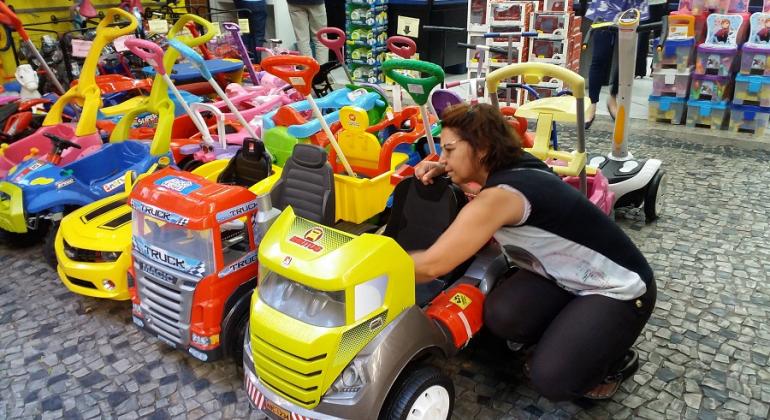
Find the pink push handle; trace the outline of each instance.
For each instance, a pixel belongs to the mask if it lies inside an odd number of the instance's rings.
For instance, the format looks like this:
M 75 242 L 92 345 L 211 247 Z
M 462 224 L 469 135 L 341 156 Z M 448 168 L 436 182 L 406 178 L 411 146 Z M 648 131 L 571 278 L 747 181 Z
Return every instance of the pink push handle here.
M 340 63 L 344 63 L 343 49 L 346 39 L 345 31 L 335 27 L 325 27 L 317 31 L 316 35 L 319 42 L 334 52 Z M 328 37 L 330 35 L 335 35 L 334 39 Z
M 163 63 L 163 51 L 160 46 L 150 41 L 136 38 L 133 38 L 126 40 L 125 45 L 131 52 L 152 66 L 157 73 L 164 76 L 166 73 Z
M 406 37 L 400 36 L 391 36 L 386 41 L 388 50 L 393 53 L 403 58 L 407 59 L 412 57 L 416 52 L 416 43 L 411 39 Z

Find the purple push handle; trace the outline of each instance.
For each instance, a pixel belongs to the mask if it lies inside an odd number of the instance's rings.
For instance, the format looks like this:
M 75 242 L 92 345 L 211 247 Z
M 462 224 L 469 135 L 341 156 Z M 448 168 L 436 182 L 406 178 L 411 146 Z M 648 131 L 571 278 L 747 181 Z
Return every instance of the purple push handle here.
M 400 36 L 392 36 L 387 39 L 387 47 L 389 51 L 403 58 L 408 59 L 413 56 L 416 52 L 416 43 L 411 39 L 406 37 Z
M 334 52 L 340 63 L 344 63 L 343 48 L 346 38 L 345 32 L 338 28 L 334 27 L 326 27 L 318 30 L 316 34 L 318 40 L 325 46 Z M 336 36 L 336 38 L 332 39 L 327 36 L 331 34 Z
M 160 46 L 150 41 L 136 38 L 132 38 L 125 41 L 125 46 L 133 53 L 153 67 L 156 72 L 162 76 L 166 74 L 163 64 L 163 51 Z
M 238 24 L 231 22 L 223 22 L 222 26 L 226 31 L 230 32 L 244 64 L 245 65 L 253 84 L 256 85 L 259 81 L 259 80 L 242 39 L 240 36 L 240 28 Z

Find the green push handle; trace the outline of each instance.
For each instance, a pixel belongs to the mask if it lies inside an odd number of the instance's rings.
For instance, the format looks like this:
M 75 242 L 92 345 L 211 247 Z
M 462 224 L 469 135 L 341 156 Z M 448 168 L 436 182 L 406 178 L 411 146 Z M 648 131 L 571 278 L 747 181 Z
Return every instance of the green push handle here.
M 438 65 L 433 63 L 411 59 L 391 59 L 383 62 L 382 66 L 382 70 L 385 76 L 393 80 L 409 93 L 416 104 L 421 105 L 425 105 L 428 101 L 431 92 L 433 88 L 441 84 L 444 80 L 445 74 L 442 68 Z M 402 70 L 407 71 L 415 71 L 428 76 L 417 78 L 398 72 Z

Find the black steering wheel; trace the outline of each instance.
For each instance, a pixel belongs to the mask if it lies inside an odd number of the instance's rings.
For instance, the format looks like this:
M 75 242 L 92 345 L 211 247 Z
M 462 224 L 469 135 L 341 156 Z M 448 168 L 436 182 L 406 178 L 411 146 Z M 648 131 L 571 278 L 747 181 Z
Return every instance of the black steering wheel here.
M 58 136 L 51 133 L 44 133 L 44 137 L 45 136 L 50 139 L 53 145 L 54 149 L 54 153 L 59 154 L 68 148 L 73 147 L 79 149 L 83 148 L 78 144 L 62 138 Z

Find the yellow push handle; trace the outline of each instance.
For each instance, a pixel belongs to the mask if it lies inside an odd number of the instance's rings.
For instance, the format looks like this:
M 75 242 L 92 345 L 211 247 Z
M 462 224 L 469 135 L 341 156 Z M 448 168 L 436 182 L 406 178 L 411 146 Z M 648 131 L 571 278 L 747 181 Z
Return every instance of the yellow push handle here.
M 199 16 L 191 14 L 185 14 L 174 24 L 167 34 L 167 39 L 176 39 L 191 47 L 196 47 L 210 41 L 214 35 L 214 27 L 213 23 Z M 204 28 L 204 30 L 199 37 L 194 37 L 187 35 L 179 35 L 189 22 L 197 23 Z
M 131 34 L 136 30 L 138 23 L 135 17 L 131 13 L 119 8 L 111 8 L 106 11 L 105 17 L 101 20 L 96 29 L 97 36 L 101 36 L 110 40 L 110 41 L 121 36 Z M 119 17 L 128 20 L 129 24 L 124 27 L 115 27 L 110 25 L 117 22 Z
M 524 63 L 511 64 L 493 71 L 486 76 L 486 85 L 487 91 L 492 97 L 497 97 L 497 89 L 500 81 L 521 75 L 524 83 L 532 85 L 539 83 L 546 76 L 552 77 L 561 80 L 570 86 L 572 92 L 574 97 L 580 99 L 585 97 L 585 81 L 583 77 L 576 73 L 568 69 L 553 64 L 547 63 L 528 62 Z

